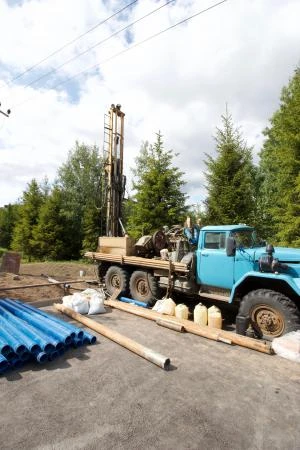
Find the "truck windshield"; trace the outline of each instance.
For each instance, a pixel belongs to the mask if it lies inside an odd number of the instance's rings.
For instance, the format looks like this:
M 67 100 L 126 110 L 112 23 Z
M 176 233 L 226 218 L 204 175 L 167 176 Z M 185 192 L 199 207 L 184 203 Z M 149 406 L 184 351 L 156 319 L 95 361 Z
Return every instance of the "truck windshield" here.
M 231 233 L 231 235 L 236 241 L 237 247 L 248 248 L 265 246 L 265 242 L 258 236 L 257 235 L 256 231 L 252 229 L 245 229 L 243 230 L 238 230 Z

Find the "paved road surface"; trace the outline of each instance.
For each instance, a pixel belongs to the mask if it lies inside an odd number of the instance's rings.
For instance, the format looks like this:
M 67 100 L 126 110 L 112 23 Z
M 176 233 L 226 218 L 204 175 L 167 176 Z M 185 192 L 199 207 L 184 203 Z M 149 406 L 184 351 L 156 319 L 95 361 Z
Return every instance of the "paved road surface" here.
M 134 449 L 198 449 L 202 450 L 225 449 L 287 450 L 300 448 L 300 365 L 274 356 L 269 356 L 235 346 L 230 346 L 188 334 L 181 334 L 159 327 L 155 323 L 118 311 L 114 310 L 96 319 L 128 336 L 171 358 L 174 370 L 166 372 L 114 343 L 100 336 L 98 344 L 84 349 L 70 350 L 65 357 L 41 367 L 30 365 L 21 370 L 0 378 L 0 441 L 1 450 L 99 449 L 103 450 Z

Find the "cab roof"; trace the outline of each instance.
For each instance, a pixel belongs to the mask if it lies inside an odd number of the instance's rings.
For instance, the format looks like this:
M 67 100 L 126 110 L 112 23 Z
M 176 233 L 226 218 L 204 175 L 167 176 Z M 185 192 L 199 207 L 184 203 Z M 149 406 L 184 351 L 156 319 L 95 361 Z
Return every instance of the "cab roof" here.
M 218 225 L 206 226 L 202 228 L 201 227 L 201 231 L 228 231 L 247 230 L 252 230 L 255 228 L 242 224 L 238 224 L 236 225 Z

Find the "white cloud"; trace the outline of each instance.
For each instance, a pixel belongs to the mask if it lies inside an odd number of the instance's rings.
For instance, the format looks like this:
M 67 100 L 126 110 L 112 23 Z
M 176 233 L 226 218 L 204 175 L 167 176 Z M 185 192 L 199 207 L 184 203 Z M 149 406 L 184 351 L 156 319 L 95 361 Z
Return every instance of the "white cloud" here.
M 10 119 L 0 119 L 0 206 L 17 199 L 33 177 L 41 179 L 47 174 L 53 180 L 57 168 L 66 158 L 76 139 L 102 148 L 104 114 L 112 103 L 121 103 L 126 114 L 125 135 L 125 170 L 128 177 L 142 140 L 153 141 L 158 130 L 164 135 L 165 146 L 181 154 L 174 160 L 186 174 L 187 189 L 193 203 L 205 197 L 204 154 L 214 150 L 213 134 L 228 101 L 235 123 L 240 126 L 249 144 L 255 146 L 255 156 L 263 143 L 262 131 L 279 103 L 280 90 L 288 81 L 299 61 L 298 43 L 300 35 L 297 19 L 300 13 L 300 3 L 296 0 L 264 2 L 257 0 L 246 2 L 231 0 L 216 8 L 102 65 L 98 76 L 94 73 L 79 77 L 68 91 L 49 89 L 57 82 L 76 73 L 125 49 L 127 44 L 124 35 L 119 35 L 62 68 L 59 78 L 46 79 L 30 87 L 23 87 L 29 82 L 150 11 L 164 4 L 164 1 L 143 0 L 122 15 L 121 19 L 115 18 L 47 61 L 37 69 L 10 85 L 9 80 L 64 44 L 124 6 L 124 1 L 74 0 L 28 0 L 14 6 L 7 6 L 10 2 L 0 0 L 0 28 L 2 33 L 0 59 L 0 100 L 3 108 L 12 107 Z M 132 45 L 213 4 L 213 0 L 178 0 L 132 27 Z M 72 95 L 79 88 L 79 100 L 72 103 Z M 31 100 L 18 107 L 13 106 L 27 99 Z

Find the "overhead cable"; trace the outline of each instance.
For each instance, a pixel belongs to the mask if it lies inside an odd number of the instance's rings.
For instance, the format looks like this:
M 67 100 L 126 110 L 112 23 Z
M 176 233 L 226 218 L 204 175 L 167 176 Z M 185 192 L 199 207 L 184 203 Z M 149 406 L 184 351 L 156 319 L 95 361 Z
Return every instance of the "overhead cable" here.
M 192 19 L 213 9 L 228 1 L 229 0 L 223 0 L 214 4 L 207 8 L 200 11 L 164 29 L 125 49 L 117 53 L 103 61 L 95 64 L 87 68 L 64 80 L 54 85 L 49 89 L 53 90 L 71 81 L 75 78 L 98 67 L 135 48 L 153 39 L 182 24 L 187 22 Z M 15 108 L 20 106 L 29 101 L 32 97 L 14 106 Z
M 77 41 L 107 22 L 111 19 L 118 15 L 125 10 L 130 7 L 134 4 L 139 0 L 135 0 L 130 3 L 110 16 L 103 20 L 99 22 L 91 28 L 65 44 L 53 52 L 36 63 L 21 73 L 15 76 L 11 81 L 11 82 L 15 81 L 20 78 L 27 73 L 31 71 L 47 60 L 49 59 Z
M 94 49 L 104 43 L 136 24 L 141 21 L 158 11 L 169 4 L 176 0 L 168 0 L 166 3 L 155 9 L 126 26 L 119 30 L 115 32 L 106 38 L 96 43 L 90 47 L 74 56 L 68 60 L 64 62 L 55 68 L 48 72 L 35 79 L 27 84 L 24 85 L 24 88 L 29 87 L 41 80 L 55 73 L 60 69 L 68 64 Z

